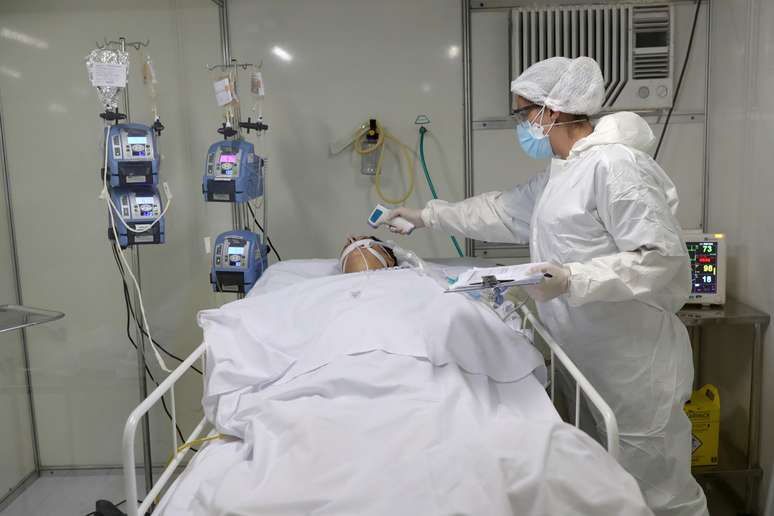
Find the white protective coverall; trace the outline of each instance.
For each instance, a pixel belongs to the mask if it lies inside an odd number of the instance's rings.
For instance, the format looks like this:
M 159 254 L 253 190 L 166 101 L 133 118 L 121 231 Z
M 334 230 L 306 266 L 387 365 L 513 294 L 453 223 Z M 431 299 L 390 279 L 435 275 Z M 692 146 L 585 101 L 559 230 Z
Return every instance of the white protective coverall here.
M 707 515 L 705 495 L 690 473 L 691 427 L 682 407 L 689 397 L 694 373 L 687 330 L 675 314 L 689 297 L 691 276 L 687 252 L 675 214 L 679 202 L 674 184 L 662 169 L 646 152 L 655 139 L 647 123 L 635 113 L 622 112 L 602 117 L 591 134 L 575 143 L 566 160 L 552 159 L 548 170 L 510 191 L 485 193 L 457 203 L 431 200 L 421 214 L 427 227 L 486 241 L 530 244 L 532 262 L 555 262 L 570 268 L 569 292 L 537 306 L 541 319 L 615 412 L 620 429 L 622 465 L 636 478 L 650 508 L 658 515 Z

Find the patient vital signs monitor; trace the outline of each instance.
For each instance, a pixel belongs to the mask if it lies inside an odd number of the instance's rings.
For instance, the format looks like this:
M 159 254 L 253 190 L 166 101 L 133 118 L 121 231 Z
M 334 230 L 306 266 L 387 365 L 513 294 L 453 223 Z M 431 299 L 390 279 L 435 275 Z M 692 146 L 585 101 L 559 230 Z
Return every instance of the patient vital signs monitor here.
M 224 140 L 212 144 L 208 150 L 202 187 L 203 194 L 206 201 L 215 202 L 244 202 L 258 197 L 263 194 L 263 174 L 264 160 L 255 154 L 253 144 L 242 140 Z
M 263 243 L 260 235 L 247 231 L 239 230 L 222 233 L 216 238 L 212 262 L 210 280 L 214 291 L 224 292 L 247 293 L 268 266 L 267 248 Z
M 723 234 L 686 233 L 684 236 L 690 259 L 692 274 L 692 288 L 688 303 L 701 304 L 725 304 L 726 263 L 726 242 Z
M 141 124 L 128 123 L 109 126 L 105 131 L 108 157 L 108 182 L 111 187 L 139 185 L 154 185 L 158 183 L 159 157 L 155 133 L 151 127 Z

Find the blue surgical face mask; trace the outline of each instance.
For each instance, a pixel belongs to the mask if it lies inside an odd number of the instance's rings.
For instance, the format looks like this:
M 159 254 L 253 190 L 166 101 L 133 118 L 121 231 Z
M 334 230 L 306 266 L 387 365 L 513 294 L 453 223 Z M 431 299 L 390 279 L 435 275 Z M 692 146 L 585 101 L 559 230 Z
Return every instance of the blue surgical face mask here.
M 554 155 L 548 136 L 544 132 L 541 125 L 527 121 L 517 124 L 516 131 L 519 142 L 522 148 L 527 155 L 534 159 L 544 159 L 553 157 Z M 542 119 L 542 111 L 541 113 L 541 121 Z

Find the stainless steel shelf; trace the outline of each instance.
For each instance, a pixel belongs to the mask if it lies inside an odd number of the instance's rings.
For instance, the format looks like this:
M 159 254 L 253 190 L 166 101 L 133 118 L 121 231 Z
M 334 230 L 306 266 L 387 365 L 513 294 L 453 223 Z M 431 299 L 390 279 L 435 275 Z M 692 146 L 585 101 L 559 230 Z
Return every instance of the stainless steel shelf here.
M 724 306 L 700 307 L 687 305 L 680 310 L 677 315 L 687 327 L 718 325 L 747 325 L 758 324 L 767 325 L 770 321 L 770 315 L 763 312 L 738 301 L 730 297 Z
M 18 305 L 0 305 L 0 333 L 24 328 L 49 322 L 63 318 L 65 314 L 61 312 L 34 308 Z

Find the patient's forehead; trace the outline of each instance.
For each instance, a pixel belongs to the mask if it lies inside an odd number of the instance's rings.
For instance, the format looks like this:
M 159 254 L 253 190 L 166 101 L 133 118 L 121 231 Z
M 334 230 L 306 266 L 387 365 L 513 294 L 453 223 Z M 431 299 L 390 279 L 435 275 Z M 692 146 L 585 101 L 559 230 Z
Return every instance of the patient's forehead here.
M 366 235 L 355 236 L 349 235 L 346 240 L 346 242 L 340 252 L 340 256 L 349 245 L 356 241 L 361 240 L 376 240 L 375 237 Z
M 361 248 L 359 252 L 357 248 L 350 251 L 346 259 L 345 270 L 342 272 L 360 272 L 369 269 L 373 270 L 385 268 L 374 255 Z M 386 246 L 381 245 L 381 241 L 375 237 L 366 235 L 349 236 L 340 254 L 342 258 L 346 248 L 354 242 L 361 240 L 372 240 L 371 245 L 371 249 L 383 256 L 389 266 L 394 266 L 398 263 L 393 257 Z

